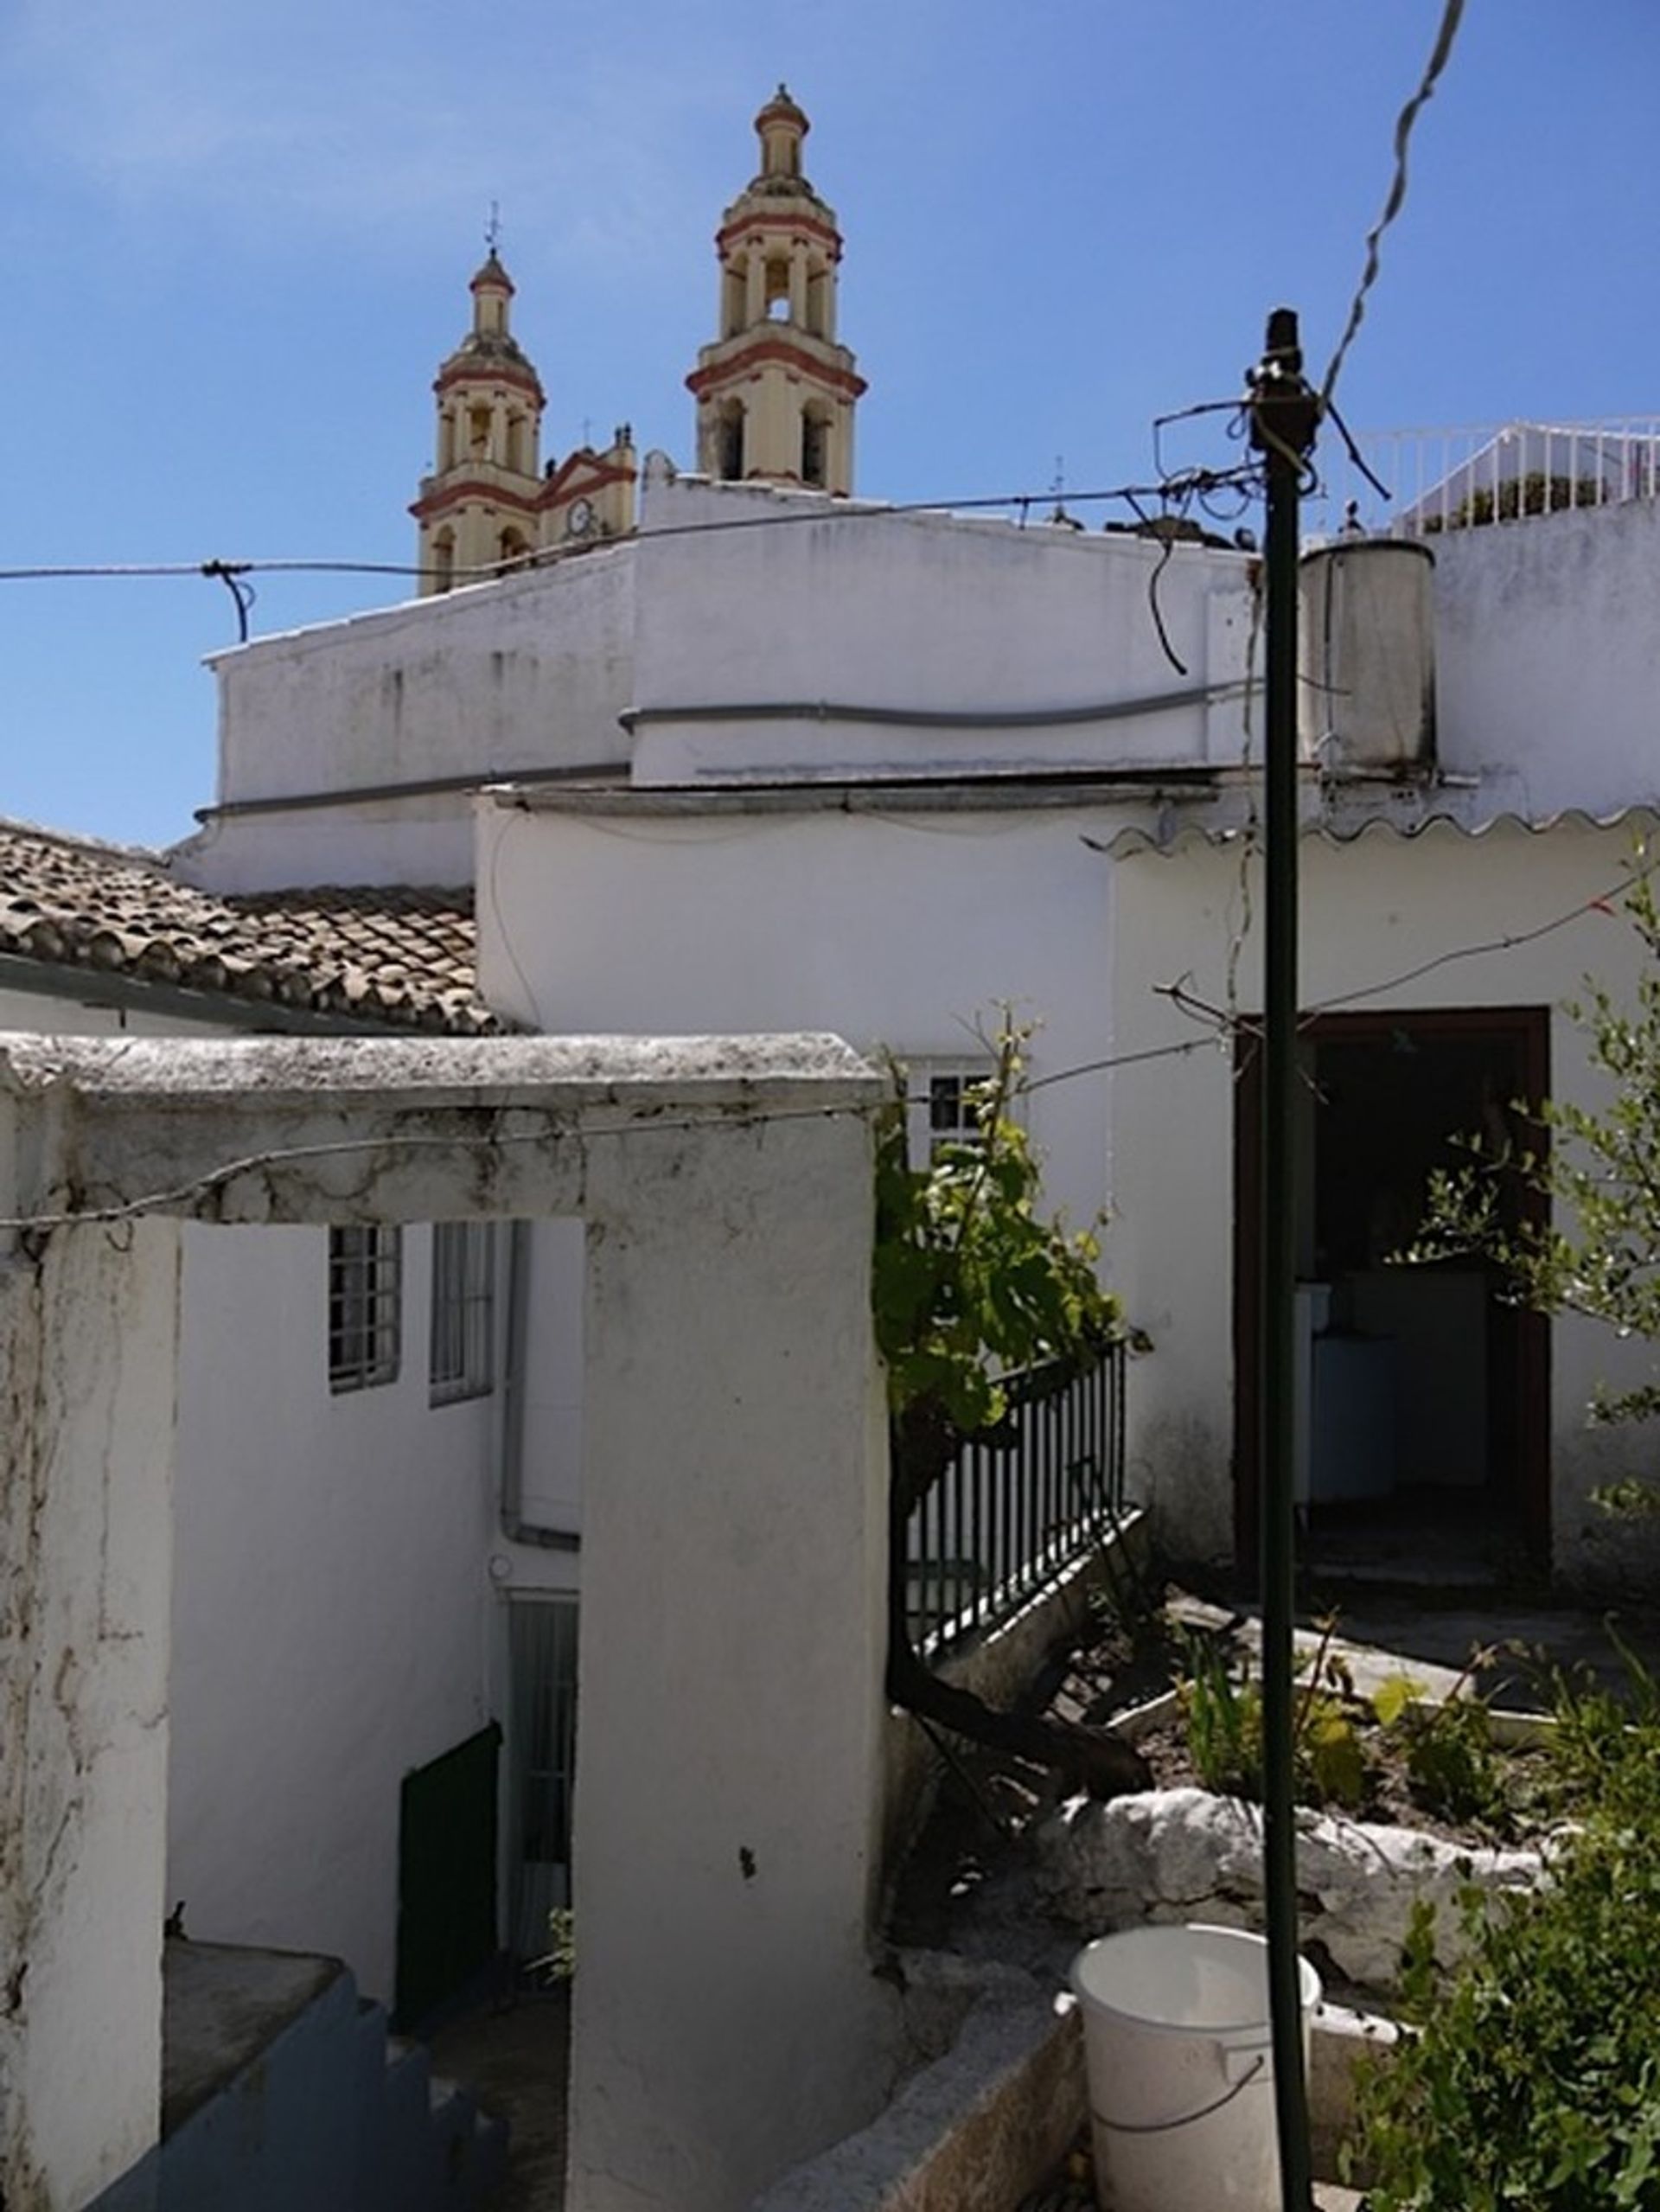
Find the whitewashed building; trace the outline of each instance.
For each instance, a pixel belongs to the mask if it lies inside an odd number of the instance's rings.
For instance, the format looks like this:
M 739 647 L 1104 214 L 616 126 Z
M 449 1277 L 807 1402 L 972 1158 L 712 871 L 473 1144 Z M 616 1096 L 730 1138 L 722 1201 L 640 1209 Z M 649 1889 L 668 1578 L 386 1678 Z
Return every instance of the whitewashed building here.
M 35 1028 L 292 1020 L 643 1035 L 814 1030 L 896 1051 L 911 1069 L 920 1135 L 956 1126 L 1000 1006 L 1036 1022 L 1025 1105 L 1051 1199 L 1076 1224 L 1108 1215 L 1103 1267 L 1154 1347 L 1132 1372 L 1131 1481 L 1178 1553 L 1248 1557 L 1257 979 L 1260 566 L 1251 552 L 1184 528 L 1029 523 L 890 508 L 853 495 L 852 416 L 862 385 L 835 326 L 835 221 L 799 174 L 805 117 L 776 100 L 763 110 L 761 170 L 721 228 L 717 335 L 695 371 L 701 473 L 618 445 L 537 478 L 535 373 L 508 332 L 506 272 L 474 280 L 475 336 L 440 371 L 436 466 L 416 503 L 430 589 L 414 601 L 218 655 L 219 789 L 196 835 L 144 887 L 201 901 L 190 924 L 327 909 L 327 924 L 261 1000 L 221 944 L 182 969 L 97 952 L 90 893 L 83 938 L 13 942 Z M 1484 1576 L 1514 1565 L 1607 1583 L 1651 1563 L 1588 1501 L 1631 1442 L 1587 1430 L 1584 1402 L 1619 1358 L 1581 1326 L 1516 1317 L 1478 1269 L 1390 1267 L 1452 1132 L 1497 1126 L 1516 1098 L 1594 1096 L 1563 1001 L 1587 970 L 1629 986 L 1633 940 L 1613 909 L 1656 790 L 1651 703 L 1660 694 L 1660 508 L 1641 470 L 1587 507 L 1441 517 L 1430 542 L 1341 539 L 1308 564 L 1305 657 L 1305 1493 L 1316 1553 L 1338 1566 Z M 404 1777 L 503 1723 L 501 1937 L 527 1949 L 565 1892 L 586 1435 L 580 1320 L 591 1258 L 578 1225 L 546 1221 L 477 1243 L 406 1226 L 395 1250 L 361 1239 L 331 1289 L 329 1231 L 296 1227 L 282 1261 L 243 1266 L 231 1231 L 185 1269 L 170 1889 L 201 1934 L 337 1949 L 373 1990 L 393 1993 Z M 437 885 L 459 930 L 437 997 L 413 913 L 434 911 Z M 353 916 L 404 917 L 374 961 L 352 956 Z
M 507 1020 L 546 1030 L 820 1025 L 906 1058 L 920 1099 L 948 1123 L 999 1004 L 1036 1021 L 1028 1110 L 1054 1199 L 1076 1223 L 1111 1212 L 1105 1266 L 1158 1348 L 1136 1371 L 1132 1435 L 1137 1479 L 1177 1550 L 1243 1558 L 1253 1493 L 1248 1391 L 1251 1075 L 1218 1027 L 1248 1020 L 1256 991 L 1253 787 L 1261 711 L 1251 658 L 1261 612 L 1255 554 L 1186 529 L 1032 524 L 902 510 L 804 484 L 786 442 L 723 481 L 717 438 L 698 476 L 648 457 L 632 533 L 555 546 L 522 573 L 220 655 L 221 790 L 182 866 L 204 885 L 469 876 L 476 887 L 481 990 Z M 1306 570 L 1305 807 L 1310 835 L 1306 988 L 1324 1024 L 1309 1049 L 1376 1090 L 1384 1047 L 1417 1063 L 1412 1115 L 1316 1113 L 1309 1131 L 1307 1488 L 1315 1549 L 1332 1564 L 1396 1568 L 1414 1548 L 1478 1577 L 1513 1564 L 1593 1579 L 1634 1556 L 1585 1499 L 1622 1442 L 1587 1434 L 1582 1408 L 1604 1351 L 1575 1325 L 1522 1325 L 1478 1270 L 1384 1271 L 1381 1259 L 1452 1128 L 1479 1122 L 1493 1099 L 1571 1093 L 1580 1051 L 1561 1001 L 1587 967 L 1619 974 L 1628 945 L 1595 905 L 1558 922 L 1548 901 L 1618 889 L 1638 811 L 1655 799 L 1649 724 L 1657 647 L 1645 608 L 1660 565 L 1650 438 L 1585 431 L 1567 451 L 1567 503 L 1435 499 L 1397 441 L 1402 534 L 1338 539 Z M 1389 967 L 1401 916 L 1434 914 L 1439 949 Z M 566 1404 L 555 1489 L 571 1504 L 578 1433 Z M 789 333 L 798 304 L 784 260 L 767 315 Z M 1367 1467 L 1332 1472 L 1358 1429 L 1378 1440 Z M 1185 1158 L 1163 1141 L 1209 1095 Z M 723 261 L 720 314 L 755 304 Z M 1532 467 L 1535 448 L 1497 438 L 1472 445 Z M 1208 1019 L 1167 994 L 1184 977 Z
M 475 824 L 481 989 L 508 1020 L 547 1030 L 816 1025 L 898 1052 L 948 1120 L 999 1004 L 1037 1020 L 1028 1110 L 1055 1200 L 1076 1223 L 1111 1211 L 1105 1266 L 1157 1350 L 1134 1370 L 1132 1461 L 1167 1543 L 1197 1557 L 1245 1556 L 1252 1493 L 1248 1384 L 1251 1077 L 1216 1025 L 1249 1020 L 1258 987 L 1251 767 L 1261 703 L 1249 676 L 1258 571 L 1251 554 L 1205 543 L 889 510 L 785 487 L 718 485 L 651 458 L 635 538 L 476 591 L 248 648 L 220 661 L 227 786 L 189 865 L 209 878 L 245 882 L 337 834 L 425 852 L 439 834 L 459 851 L 470 732 L 444 697 L 442 633 L 490 677 L 488 697 L 560 695 L 562 712 L 489 720 Z M 1447 1137 L 1516 1097 L 1574 1095 L 1583 1054 L 1561 1005 L 1586 972 L 1627 974 L 1632 943 L 1596 901 L 1619 892 L 1639 812 L 1655 800 L 1649 727 L 1657 642 L 1640 612 L 1660 573 L 1660 507 L 1644 497 L 1398 540 L 1339 540 L 1306 569 L 1306 983 L 1314 1092 L 1376 1092 L 1411 1059 L 1410 1105 L 1313 1115 L 1306 1247 L 1312 1534 L 1331 1566 L 1482 1577 L 1515 1566 L 1605 1581 L 1642 1553 L 1587 1499 L 1631 1442 L 1586 1428 L 1590 1384 L 1623 1354 L 1579 1325 L 1521 1322 L 1478 1269 L 1389 1270 Z M 241 804 L 238 766 L 278 758 L 277 713 L 326 741 L 328 698 L 349 689 L 353 774 L 380 796 Z M 417 728 L 431 790 L 389 791 Z M 1341 1474 L 1334 1461 L 1363 1429 L 1372 1458 Z M 1164 633 L 1183 670 L 1168 660 L 1147 611 L 1155 572 Z

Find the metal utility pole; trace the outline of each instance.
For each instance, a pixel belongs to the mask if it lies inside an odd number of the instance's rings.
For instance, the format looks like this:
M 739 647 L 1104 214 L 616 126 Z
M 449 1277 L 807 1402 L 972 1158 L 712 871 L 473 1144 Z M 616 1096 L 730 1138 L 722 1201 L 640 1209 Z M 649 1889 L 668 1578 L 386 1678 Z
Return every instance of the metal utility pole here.
M 1274 2079 L 1284 2212 L 1309 2212 L 1312 2196 L 1299 1970 L 1293 1736 L 1294 1556 L 1293 1454 L 1295 1228 L 1294 1117 L 1298 1025 L 1298 885 L 1297 636 L 1299 495 L 1318 418 L 1318 399 L 1304 379 L 1296 312 L 1280 308 L 1269 314 L 1263 359 L 1248 375 L 1251 444 L 1266 458 L 1267 512 L 1265 546 L 1265 924 L 1260 1382 L 1260 1548 L 1262 1627 L 1264 1857 Z

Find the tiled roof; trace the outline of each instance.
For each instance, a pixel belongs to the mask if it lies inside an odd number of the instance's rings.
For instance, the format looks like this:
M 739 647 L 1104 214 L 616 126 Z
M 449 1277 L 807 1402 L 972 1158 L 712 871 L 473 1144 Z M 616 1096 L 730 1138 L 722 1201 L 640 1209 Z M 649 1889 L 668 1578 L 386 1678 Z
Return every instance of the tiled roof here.
M 353 1020 L 463 1034 L 492 1033 L 503 1026 L 476 998 L 476 938 L 470 892 L 384 887 L 298 890 L 230 895 L 200 891 L 174 880 L 160 855 L 0 821 L 0 954 Z

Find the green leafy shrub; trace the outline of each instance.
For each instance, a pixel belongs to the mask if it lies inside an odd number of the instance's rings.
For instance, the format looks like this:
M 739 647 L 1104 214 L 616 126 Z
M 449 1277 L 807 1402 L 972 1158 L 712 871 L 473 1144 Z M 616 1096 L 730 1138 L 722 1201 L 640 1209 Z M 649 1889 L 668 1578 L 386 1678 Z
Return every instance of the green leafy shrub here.
M 1401 2012 L 1409 2031 L 1399 2049 L 1363 2070 L 1350 2170 L 1365 2173 L 1371 2212 L 1610 2212 L 1660 2205 L 1660 1714 L 1649 1682 L 1628 1705 L 1598 1691 L 1565 1691 L 1558 1706 L 1557 1746 L 1550 1753 L 1561 1800 L 1576 1817 L 1557 1838 L 1548 1882 L 1539 1891 L 1488 1902 L 1469 1894 L 1461 1908 L 1468 1952 L 1450 1974 L 1436 1973 L 1427 1910 L 1418 1915 L 1405 1963 Z

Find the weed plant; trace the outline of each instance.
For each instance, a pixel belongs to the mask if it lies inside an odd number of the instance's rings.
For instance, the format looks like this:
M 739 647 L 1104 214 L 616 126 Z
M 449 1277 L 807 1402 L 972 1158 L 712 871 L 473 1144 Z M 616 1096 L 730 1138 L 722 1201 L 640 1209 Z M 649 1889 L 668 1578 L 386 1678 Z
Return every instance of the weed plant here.
M 1332 1641 L 1336 1621 L 1323 1622 L 1321 1642 L 1298 1668 L 1301 1684 L 1292 1722 L 1294 1778 L 1299 1801 L 1354 1812 L 1363 1811 L 1376 1796 L 1384 1758 L 1398 1751 L 1416 1802 L 1435 1818 L 1500 1837 L 1514 1834 L 1517 1820 L 1510 1762 L 1492 1745 L 1487 1704 L 1472 1691 L 1472 1678 L 1491 1654 L 1477 1651 L 1451 1697 L 1429 1703 L 1421 1683 L 1405 1674 L 1392 1677 L 1366 1699 L 1357 1694 L 1350 1671 Z M 1188 1644 L 1186 1679 L 1178 1686 L 1190 1755 L 1202 1783 L 1212 1790 L 1258 1800 L 1261 1793 L 1262 1716 L 1260 1685 L 1233 1667 L 1213 1642 L 1194 1638 Z

